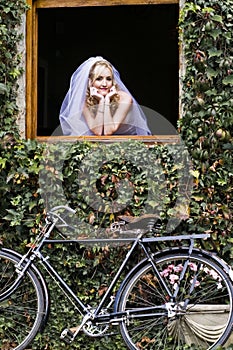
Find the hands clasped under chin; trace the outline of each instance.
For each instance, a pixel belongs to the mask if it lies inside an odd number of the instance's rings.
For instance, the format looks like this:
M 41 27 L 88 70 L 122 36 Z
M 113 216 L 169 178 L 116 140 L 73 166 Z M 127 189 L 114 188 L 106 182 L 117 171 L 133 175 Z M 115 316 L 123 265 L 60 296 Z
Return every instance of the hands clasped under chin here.
M 90 87 L 90 94 L 91 96 L 96 98 L 100 101 L 107 103 L 109 103 L 111 98 L 118 93 L 117 92 L 117 91 L 115 86 L 113 86 L 108 93 L 104 96 L 99 92 L 97 88 L 93 87 Z

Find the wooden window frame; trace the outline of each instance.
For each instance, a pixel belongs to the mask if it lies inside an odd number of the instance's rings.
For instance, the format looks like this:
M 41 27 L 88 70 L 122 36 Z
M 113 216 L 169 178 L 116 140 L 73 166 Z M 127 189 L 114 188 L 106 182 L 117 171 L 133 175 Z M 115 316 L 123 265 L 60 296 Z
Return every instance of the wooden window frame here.
M 38 20 L 37 9 L 56 8 L 79 7 L 111 6 L 128 5 L 163 5 L 176 4 L 181 5 L 182 0 L 85 0 L 87 1 L 79 0 L 27 0 L 28 4 L 30 8 L 27 13 L 26 26 L 26 119 L 26 138 L 31 139 L 36 139 L 43 142 L 60 140 L 67 141 L 87 140 L 90 141 L 99 141 L 108 143 L 122 141 L 130 139 L 140 140 L 146 143 L 170 143 L 179 142 L 179 135 L 163 135 L 141 136 L 133 136 L 129 135 L 119 136 L 61 136 L 57 137 L 45 136 L 37 136 L 37 109 L 38 63 Z M 181 69 L 181 52 L 180 54 L 180 71 Z M 179 113 L 181 108 L 179 106 Z

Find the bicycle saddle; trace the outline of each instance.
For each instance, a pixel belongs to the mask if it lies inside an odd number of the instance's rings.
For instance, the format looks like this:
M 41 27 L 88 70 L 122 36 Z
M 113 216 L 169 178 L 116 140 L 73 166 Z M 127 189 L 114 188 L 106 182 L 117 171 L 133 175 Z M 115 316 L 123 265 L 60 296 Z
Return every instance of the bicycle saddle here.
M 139 228 L 143 227 L 144 228 L 148 226 L 149 225 L 154 225 L 159 218 L 159 216 L 155 214 L 144 214 L 138 217 L 131 216 L 121 215 L 118 216 L 119 219 L 125 221 L 127 225 L 128 224 L 131 225 L 135 225 Z

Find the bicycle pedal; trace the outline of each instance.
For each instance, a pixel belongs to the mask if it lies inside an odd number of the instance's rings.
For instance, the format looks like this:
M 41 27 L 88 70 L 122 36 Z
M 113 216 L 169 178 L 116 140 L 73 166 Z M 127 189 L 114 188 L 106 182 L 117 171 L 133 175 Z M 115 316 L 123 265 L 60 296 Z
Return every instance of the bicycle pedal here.
M 60 336 L 60 340 L 61 339 L 67 343 L 67 344 L 71 344 L 74 339 L 74 334 L 71 330 L 67 328 L 68 329 L 64 329 L 61 334 Z

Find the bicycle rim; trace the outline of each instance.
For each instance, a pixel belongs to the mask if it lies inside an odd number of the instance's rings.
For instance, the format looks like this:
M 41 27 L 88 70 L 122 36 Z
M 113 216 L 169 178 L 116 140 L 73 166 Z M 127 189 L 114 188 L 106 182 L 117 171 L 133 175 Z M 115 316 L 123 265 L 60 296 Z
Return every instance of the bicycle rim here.
M 227 275 L 217 264 L 197 254 L 190 258 L 186 252 L 174 255 L 168 253 L 157 260 L 156 267 L 168 288 L 173 294 L 179 284 L 179 290 L 173 302 L 167 305 L 171 300 L 166 290 L 157 277 L 150 263 L 145 266 L 132 277 L 124 288 L 119 302 L 118 311 L 127 311 L 128 315 L 125 321 L 120 324 L 121 333 L 129 349 L 136 350 L 148 349 L 154 350 L 213 349 L 224 344 L 231 332 L 232 316 L 232 297 L 233 293 L 232 284 Z M 189 261 L 185 274 L 184 267 L 188 257 Z M 173 307 L 169 312 L 165 309 L 164 305 Z M 184 273 L 183 279 L 179 281 L 182 273 Z
M 36 276 L 31 269 L 29 269 L 17 289 L 0 303 L 0 349 L 9 350 L 13 349 L 18 350 L 23 350 L 29 345 L 38 332 L 43 319 L 44 307 L 44 302 L 43 291 L 40 283 Z M 15 265 L 20 260 L 10 254 L 5 252 L 0 252 L 0 295 L 6 292 L 14 282 L 17 276 Z

